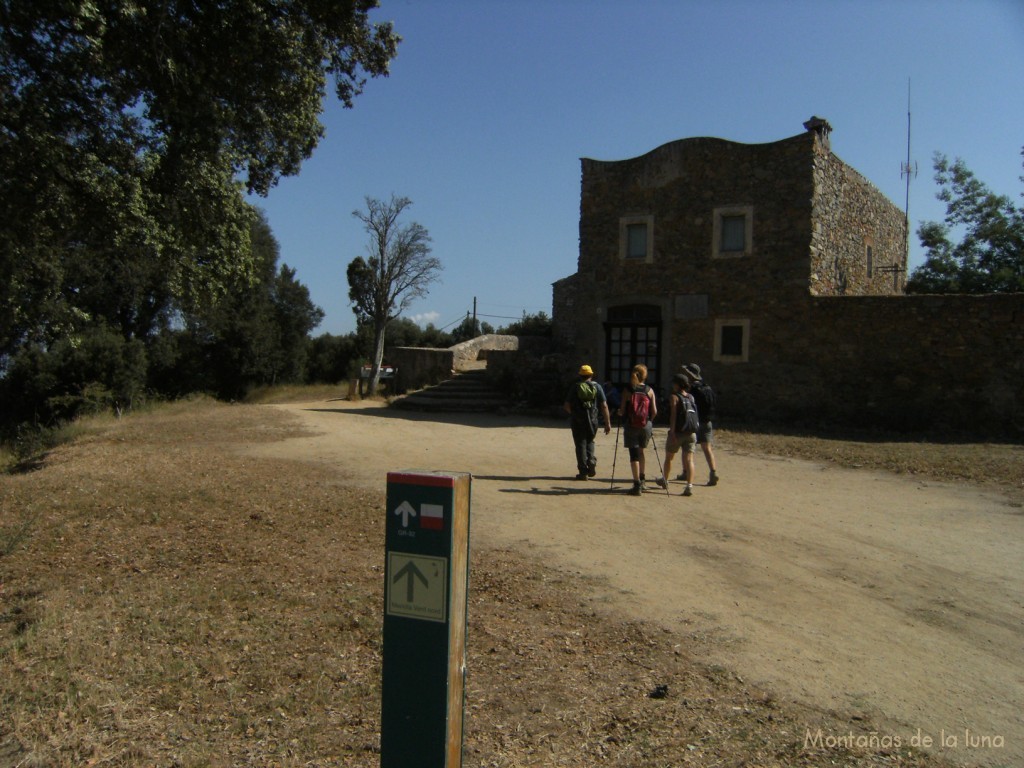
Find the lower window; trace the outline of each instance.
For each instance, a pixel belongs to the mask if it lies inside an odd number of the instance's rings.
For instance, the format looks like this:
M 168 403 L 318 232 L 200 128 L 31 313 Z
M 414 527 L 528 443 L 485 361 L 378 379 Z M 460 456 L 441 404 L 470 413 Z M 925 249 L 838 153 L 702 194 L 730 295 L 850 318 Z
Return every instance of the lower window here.
M 715 322 L 714 360 L 724 362 L 747 362 L 749 353 L 750 320 L 745 319 L 722 319 Z

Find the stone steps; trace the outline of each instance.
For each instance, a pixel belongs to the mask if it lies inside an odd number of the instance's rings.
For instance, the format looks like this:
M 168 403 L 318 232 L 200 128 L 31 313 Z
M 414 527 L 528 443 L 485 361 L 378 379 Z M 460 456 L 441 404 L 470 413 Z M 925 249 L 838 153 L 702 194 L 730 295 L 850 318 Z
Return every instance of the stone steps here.
M 453 377 L 438 384 L 406 395 L 394 401 L 392 405 L 403 409 L 438 412 L 493 412 L 508 406 L 508 399 L 501 393 L 491 388 L 487 382 L 485 368 L 456 373 Z

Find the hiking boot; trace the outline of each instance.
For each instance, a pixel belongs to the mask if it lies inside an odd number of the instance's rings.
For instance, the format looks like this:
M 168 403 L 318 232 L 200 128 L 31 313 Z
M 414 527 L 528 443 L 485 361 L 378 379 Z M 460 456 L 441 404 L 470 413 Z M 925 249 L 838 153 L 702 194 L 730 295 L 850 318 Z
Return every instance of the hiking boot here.
M 585 481 L 589 478 L 588 477 L 587 473 L 580 472 L 575 476 L 574 480 L 580 480 Z
M 630 490 L 628 492 L 629 495 L 638 496 L 642 495 L 642 488 L 640 483 L 634 483 Z
M 655 482 L 657 486 L 663 489 L 667 489 L 668 485 L 667 480 L 663 477 L 661 478 L 656 478 Z
M 692 496 L 692 484 L 688 483 L 687 484 L 681 495 L 684 496 Z
M 588 468 L 586 473 L 588 477 L 594 477 L 596 474 L 596 464 L 589 464 Z
M 709 486 L 714 486 L 718 484 L 719 478 L 717 472 L 711 471 L 708 483 L 706 484 Z
M 677 475 L 675 479 L 678 481 L 686 481 L 686 474 L 684 473 L 679 473 L 681 474 Z

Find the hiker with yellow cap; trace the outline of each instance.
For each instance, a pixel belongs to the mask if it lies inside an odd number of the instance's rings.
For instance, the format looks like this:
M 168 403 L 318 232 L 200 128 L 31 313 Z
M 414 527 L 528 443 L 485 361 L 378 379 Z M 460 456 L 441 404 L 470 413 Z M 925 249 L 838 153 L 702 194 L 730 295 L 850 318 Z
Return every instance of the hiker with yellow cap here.
M 585 480 L 596 475 L 596 456 L 594 440 L 599 428 L 599 412 L 603 418 L 605 435 L 610 433 L 610 415 L 604 390 L 600 385 L 593 381 L 594 372 L 590 365 L 584 363 L 578 371 L 578 380 L 572 385 L 567 393 L 563 407 L 570 416 L 570 423 L 575 449 L 578 472 L 574 479 Z

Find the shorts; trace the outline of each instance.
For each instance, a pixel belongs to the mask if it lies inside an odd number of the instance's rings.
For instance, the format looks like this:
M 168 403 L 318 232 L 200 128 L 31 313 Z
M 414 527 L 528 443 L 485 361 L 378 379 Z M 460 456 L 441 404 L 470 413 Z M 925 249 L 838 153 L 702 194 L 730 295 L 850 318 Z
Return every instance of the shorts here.
M 638 428 L 627 426 L 623 429 L 623 446 L 628 449 L 633 448 L 645 449 L 651 439 L 653 431 L 653 426 L 649 421 L 646 426 L 642 428 Z
M 713 444 L 713 435 L 712 422 L 708 421 L 700 424 L 696 436 L 696 442 L 700 444 Z
M 694 453 L 697 441 L 696 433 L 679 433 L 669 432 L 666 441 L 666 454 L 670 456 L 674 455 L 682 448 L 684 453 Z

